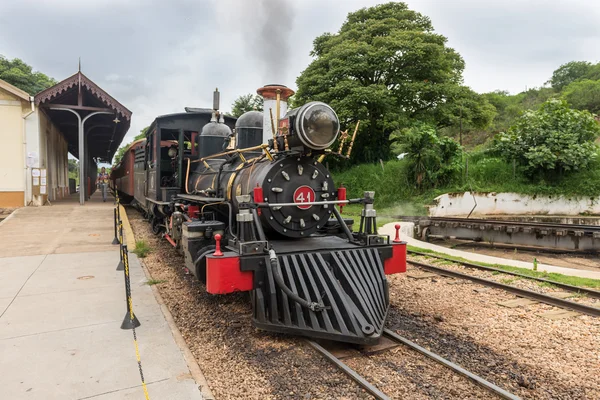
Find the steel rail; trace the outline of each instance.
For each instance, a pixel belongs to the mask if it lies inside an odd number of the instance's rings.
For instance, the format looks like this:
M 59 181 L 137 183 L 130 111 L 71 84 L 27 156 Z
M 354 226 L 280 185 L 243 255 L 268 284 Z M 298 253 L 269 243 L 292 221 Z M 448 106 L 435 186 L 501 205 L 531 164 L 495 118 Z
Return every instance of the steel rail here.
M 392 340 L 407 346 L 432 359 L 438 363 L 466 377 L 475 383 L 493 393 L 496 394 L 505 399 L 514 400 L 520 400 L 520 397 L 513 394 L 486 380 L 479 376 L 474 374 L 458 365 L 453 363 L 407 339 L 401 336 L 389 329 L 384 329 L 383 334 Z
M 527 279 L 548 283 L 567 290 L 580 293 L 584 293 L 592 297 L 600 299 L 600 291 L 595 290 L 588 288 L 575 286 L 558 282 L 551 280 L 537 277 L 533 277 L 528 275 L 510 271 L 508 271 L 498 268 L 485 266 L 465 261 L 460 261 L 445 257 L 417 251 L 408 250 L 408 253 L 423 256 L 439 259 L 455 262 L 456 263 L 468 267 L 482 270 L 498 272 L 505 274 L 521 277 Z
M 600 231 L 600 225 L 565 224 L 548 222 L 534 222 L 506 220 L 491 219 L 469 218 L 439 217 L 424 217 L 396 216 L 399 220 L 411 221 L 428 220 L 432 222 L 448 222 L 465 223 L 482 224 L 501 225 L 540 228 L 547 228 L 579 230 Z
M 330 362 L 341 370 L 359 385 L 368 392 L 375 398 L 378 400 L 391 400 L 391 398 L 383 393 L 359 374 L 338 358 L 320 345 L 312 340 L 307 340 L 307 342 Z
M 477 277 L 438 267 L 428 264 L 410 260 L 406 262 L 444 276 L 461 279 L 469 280 L 483 285 L 497 288 L 514 293 L 519 296 L 534 300 L 561 308 L 568 309 L 584 314 L 593 316 L 600 317 L 600 308 L 593 307 L 558 298 L 524 289 Z

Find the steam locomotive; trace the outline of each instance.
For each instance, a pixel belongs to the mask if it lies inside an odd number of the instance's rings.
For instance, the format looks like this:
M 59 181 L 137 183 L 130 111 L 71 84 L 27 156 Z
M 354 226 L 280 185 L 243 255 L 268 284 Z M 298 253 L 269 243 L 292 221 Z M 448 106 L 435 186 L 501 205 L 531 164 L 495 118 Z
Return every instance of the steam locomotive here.
M 341 156 L 346 143 L 348 155 L 353 144 L 346 132 L 340 137 L 340 122 L 334 110 L 325 103 L 314 101 L 288 111 L 287 100 L 294 92 L 283 85 L 266 85 L 257 91 L 264 99 L 264 112 L 250 111 L 236 119 L 219 112 L 219 92 L 215 91 L 213 109 L 185 108 L 186 112 L 157 117 L 148 130 L 146 139 L 132 144 L 112 173 L 115 190 L 139 207 L 152 225 L 153 232 L 161 235 L 184 254 L 186 268 L 205 285 L 207 292 L 217 295 L 249 290 L 253 310 L 252 325 L 262 330 L 362 344 L 375 344 L 381 335 L 389 308 L 388 275 L 406 271 L 406 244 L 377 233 L 374 192 L 365 192 L 363 198 L 347 199 L 345 187 L 335 188 L 331 174 L 321 161 L 326 157 Z M 342 218 L 342 208 L 349 204 L 362 204 L 359 230 L 352 232 L 353 220 Z

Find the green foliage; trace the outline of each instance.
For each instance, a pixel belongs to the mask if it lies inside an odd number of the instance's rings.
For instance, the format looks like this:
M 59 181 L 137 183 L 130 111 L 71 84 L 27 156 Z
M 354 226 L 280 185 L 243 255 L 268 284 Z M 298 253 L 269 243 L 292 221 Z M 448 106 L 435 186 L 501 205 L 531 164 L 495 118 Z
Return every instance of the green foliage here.
M 263 111 L 263 98 L 260 96 L 251 94 L 247 94 L 238 97 L 232 105 L 232 110 L 231 115 L 237 118 L 246 112 L 254 110 L 259 111 Z
M 593 158 L 586 169 L 572 172 L 568 175 L 547 180 L 542 177 L 533 181 L 525 172 L 524 167 L 518 165 L 514 170 L 512 164 L 499 157 L 492 156 L 487 152 L 465 153 L 460 176 L 456 176 L 446 185 L 435 188 L 416 188 L 414 176 L 410 174 L 408 160 L 392 160 L 384 163 L 383 167 L 378 163 L 356 165 L 342 172 L 334 172 L 334 179 L 337 185 L 342 184 L 348 189 L 348 198 L 362 197 L 364 190 L 375 190 L 375 206 L 378 210 L 378 215 L 426 215 L 425 205 L 430 204 L 434 198 L 444 193 L 472 191 L 479 192 L 509 192 L 533 195 L 546 195 L 583 196 L 598 197 L 600 193 L 600 154 Z M 361 210 L 356 210 L 358 216 Z M 468 174 L 466 166 L 468 161 Z
M 479 129 L 485 129 L 489 127 L 497 113 L 494 105 L 490 103 L 485 96 L 477 93 L 465 86 L 457 86 L 449 89 L 446 100 L 434 108 L 431 118 L 424 114 L 421 119 L 435 123 L 438 128 L 453 127 L 459 127 L 461 124 L 464 130 Z M 416 117 L 420 116 L 417 113 Z
M 56 84 L 57 81 L 40 72 L 34 72 L 30 66 L 21 60 L 17 58 L 9 60 L 0 54 L 0 79 L 1 79 L 32 95 L 34 95 Z
M 147 133 L 150 127 L 151 126 L 148 126 L 140 130 L 140 134 L 139 134 L 134 137 L 134 141 L 141 139 L 145 139 Z
M 536 110 L 544 103 L 558 94 L 551 88 L 541 87 L 543 88 L 532 88 L 518 94 L 512 95 L 505 91 L 497 91 L 483 94 L 482 96 L 491 104 L 495 107 L 496 113 L 490 125 L 491 132 L 496 133 L 505 131 L 521 116 L 528 110 Z
M 445 123 L 456 123 L 456 107 L 447 107 L 449 99 L 468 93 L 460 90 L 461 75 L 464 68 L 464 61 L 457 52 L 446 46 L 446 38 L 434 32 L 429 18 L 408 8 L 406 4 L 399 2 L 390 2 L 350 13 L 337 34 L 325 33 L 314 40 L 312 54 L 314 59 L 298 78 L 295 106 L 313 100 L 325 101 L 335 109 L 343 126 L 353 126 L 357 120 L 361 121 L 353 155 L 353 162 L 370 162 L 391 157 L 389 136 L 394 132 L 411 125 L 414 119 L 436 123 L 436 115 L 443 115 Z
M 576 171 L 587 167 L 596 154 L 597 148 L 593 142 L 600 133 L 600 127 L 589 112 L 569 109 L 565 101 L 551 100 L 542 105 L 538 111 L 525 113 L 507 132 L 499 135 L 494 149 L 508 161 L 516 160 L 519 165 L 523 166 L 526 174 L 531 177 L 542 175 L 547 178 L 552 179 L 561 176 L 563 172 Z
M 78 166 L 78 160 L 72 159 L 68 159 L 68 171 L 71 172 L 77 172 Z
M 590 71 L 592 64 L 585 61 L 571 61 L 571 62 L 561 65 L 558 69 L 554 71 L 552 76 L 549 81 L 548 81 L 555 90 L 560 91 L 570 84 L 585 77 Z
M 144 240 L 139 240 L 141 241 L 136 241 L 135 249 L 132 252 L 136 254 L 139 258 L 144 258 L 151 252 L 151 248 L 150 247 Z
M 580 110 L 586 110 L 596 114 L 600 113 L 600 80 L 594 80 L 586 79 L 571 83 L 563 90 L 562 98 L 566 100 L 571 107 Z
M 422 124 L 405 130 L 400 134 L 392 137 L 397 139 L 393 146 L 395 153 L 406 153 L 409 174 L 418 188 L 435 187 L 448 184 L 459 172 L 461 168 L 461 157 L 462 151 L 459 145 L 452 139 L 448 137 L 440 137 L 433 126 Z

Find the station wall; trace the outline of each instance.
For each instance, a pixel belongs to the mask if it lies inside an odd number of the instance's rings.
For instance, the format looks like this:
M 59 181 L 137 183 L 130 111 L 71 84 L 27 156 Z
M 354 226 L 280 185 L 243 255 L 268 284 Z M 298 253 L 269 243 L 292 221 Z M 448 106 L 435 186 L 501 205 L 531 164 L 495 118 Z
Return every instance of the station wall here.
M 23 110 L 29 107 L 28 102 L 23 102 L 20 98 L 0 89 L 0 201 L 0 208 L 5 207 L 20 207 L 24 205 L 24 194 L 25 190 L 24 173 L 25 164 L 24 161 L 24 148 L 23 144 L 24 132 Z
M 472 211 L 471 216 L 494 215 L 562 215 L 566 216 L 587 215 L 600 215 L 600 199 L 589 197 L 543 196 L 535 196 L 512 193 L 466 193 L 447 193 L 434 199 L 434 205 L 429 207 L 429 216 L 436 217 L 454 216 L 459 217 L 467 216 Z

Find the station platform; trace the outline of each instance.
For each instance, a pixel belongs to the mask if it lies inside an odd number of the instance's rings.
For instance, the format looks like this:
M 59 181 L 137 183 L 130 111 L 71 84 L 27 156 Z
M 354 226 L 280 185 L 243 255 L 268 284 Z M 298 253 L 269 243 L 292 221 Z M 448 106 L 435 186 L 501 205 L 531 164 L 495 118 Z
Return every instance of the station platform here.
M 85 206 L 79 205 L 77 196 L 42 207 L 28 207 L 19 209 L 0 224 L 0 399 L 84 400 L 145 399 L 137 363 L 132 331 L 120 329 L 126 310 L 123 271 L 115 271 L 119 261 L 119 246 L 110 244 L 114 238 L 113 221 L 113 200 L 103 202 L 97 192 Z M 129 254 L 133 307 L 141 326 L 136 329 L 144 376 L 151 399 L 204 399 L 198 383 L 193 379 L 182 350 L 151 288 L 136 256 Z
M 472 262 L 477 262 L 510 266 L 533 270 L 533 262 L 529 263 L 528 262 L 484 255 L 466 251 L 452 249 L 416 239 L 409 234 L 414 227 L 414 223 L 400 221 L 386 224 L 378 230 L 380 234 L 389 235 L 393 239 L 395 236 L 395 224 L 401 224 L 401 239 L 407 242 L 408 245 L 434 251 L 451 256 L 459 257 Z M 549 273 L 557 273 L 565 275 L 572 276 L 595 279 L 600 279 L 600 272 L 587 270 L 568 268 L 538 263 L 538 271 L 545 271 Z

